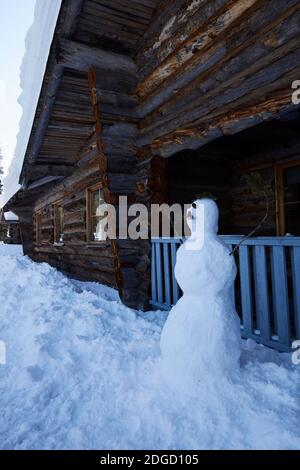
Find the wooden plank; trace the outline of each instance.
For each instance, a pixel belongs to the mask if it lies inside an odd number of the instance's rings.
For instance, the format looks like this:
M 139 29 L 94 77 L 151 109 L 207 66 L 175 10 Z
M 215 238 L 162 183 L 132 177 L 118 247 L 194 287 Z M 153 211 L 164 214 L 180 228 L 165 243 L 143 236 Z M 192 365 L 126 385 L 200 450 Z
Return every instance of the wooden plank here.
M 171 286 L 170 265 L 170 259 L 169 248 L 168 244 L 163 244 L 163 251 L 164 271 L 164 282 L 165 300 L 166 304 L 170 306 L 170 308 L 172 304 L 171 295 Z
M 296 339 L 300 339 L 300 246 L 296 246 L 292 248 L 291 252 L 292 272 L 293 282 L 294 304 L 295 317 L 296 335 Z
M 269 294 L 267 274 L 266 257 L 266 251 L 264 246 L 254 246 L 254 269 L 255 291 L 255 298 L 257 321 L 257 327 L 259 328 L 261 337 L 265 340 L 269 340 L 271 336 L 270 325 L 270 317 Z
M 129 57 L 119 54 L 113 52 L 109 52 L 101 49 L 85 45 L 74 41 L 61 39 L 60 42 L 58 58 L 58 63 L 65 67 L 87 72 L 91 66 L 106 71 L 112 71 L 116 73 L 125 73 L 129 75 L 135 75 L 137 71 L 137 67 L 134 61 Z
M 296 246 L 294 247 L 300 246 L 300 237 L 288 236 L 283 237 L 256 237 L 250 238 L 244 241 L 242 245 L 255 246 L 257 245 L 262 246 Z M 244 236 L 238 236 L 224 235 L 219 237 L 227 244 L 237 244 L 243 240 Z
M 235 306 L 236 303 L 235 298 L 235 282 L 234 282 L 231 289 L 231 296 L 233 305 Z M 230 251 L 231 253 L 233 249 L 233 245 L 231 244 L 229 244 L 227 245 Z
M 252 298 L 251 277 L 251 273 L 250 256 L 249 249 L 247 245 L 241 245 L 239 249 L 239 260 L 240 282 L 241 290 L 242 312 L 242 323 L 245 333 L 253 333 L 253 311 Z
M 157 285 L 157 299 L 160 304 L 164 304 L 163 291 L 163 276 L 162 269 L 161 248 L 161 244 L 155 244 L 155 249 L 156 253 L 155 255 L 156 265 Z
M 288 297 L 287 275 L 285 251 L 284 247 L 273 246 L 271 250 L 272 283 L 274 304 L 273 306 L 276 317 L 277 331 L 279 342 L 287 346 L 290 346 L 290 325 Z
M 174 306 L 180 298 L 180 290 L 177 281 L 175 277 L 175 269 L 177 254 L 177 250 L 179 247 L 177 243 L 172 243 L 171 246 L 171 256 L 172 276 L 172 281 L 173 301 Z
M 156 246 L 153 242 L 152 247 L 151 267 L 151 303 L 156 302 L 157 302 L 157 280 L 156 261 Z

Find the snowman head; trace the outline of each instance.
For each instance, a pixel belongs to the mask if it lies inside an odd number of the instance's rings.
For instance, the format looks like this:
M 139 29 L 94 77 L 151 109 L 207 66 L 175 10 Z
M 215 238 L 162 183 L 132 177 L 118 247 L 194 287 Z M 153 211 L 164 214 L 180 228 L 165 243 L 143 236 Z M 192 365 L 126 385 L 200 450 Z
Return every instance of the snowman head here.
M 214 199 L 205 198 L 203 199 L 199 199 L 194 201 L 190 207 L 187 212 L 187 223 L 191 231 L 192 237 L 196 235 L 199 230 L 203 231 L 203 235 L 211 234 L 216 235 L 218 231 L 219 212 L 217 204 L 212 200 Z

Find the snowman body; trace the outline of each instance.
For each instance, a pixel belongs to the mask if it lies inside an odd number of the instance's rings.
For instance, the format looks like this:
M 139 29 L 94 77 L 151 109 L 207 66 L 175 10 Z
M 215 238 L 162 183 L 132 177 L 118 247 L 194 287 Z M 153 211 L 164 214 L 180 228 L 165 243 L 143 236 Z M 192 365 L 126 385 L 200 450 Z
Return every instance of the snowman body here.
M 237 368 L 241 349 L 240 328 L 240 322 L 234 306 L 233 295 L 233 285 L 236 275 L 236 267 L 234 259 L 228 248 L 217 236 L 218 212 L 216 204 L 211 200 L 204 199 L 195 202 L 196 208 L 191 210 L 193 220 L 189 223 L 191 230 L 191 237 L 178 249 L 175 270 L 175 276 L 179 285 L 183 292 L 183 296 L 171 310 L 162 332 L 161 341 L 161 348 L 164 368 L 168 375 L 183 381 L 191 379 L 201 379 L 210 375 L 217 379 L 220 375 L 227 376 Z M 193 221 L 197 216 L 197 211 L 201 204 L 204 211 L 204 237 L 201 246 L 191 249 L 191 244 L 195 242 L 195 237 Z

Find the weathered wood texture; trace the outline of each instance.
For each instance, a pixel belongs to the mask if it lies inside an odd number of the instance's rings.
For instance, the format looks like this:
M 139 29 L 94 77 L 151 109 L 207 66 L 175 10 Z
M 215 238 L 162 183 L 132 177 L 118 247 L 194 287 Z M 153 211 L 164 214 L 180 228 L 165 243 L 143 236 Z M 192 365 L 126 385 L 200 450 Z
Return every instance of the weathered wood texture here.
M 102 179 L 104 186 L 104 198 L 107 203 L 118 205 L 118 195 L 128 195 L 129 203 L 135 201 L 136 187 L 136 157 L 137 149 L 135 143 L 138 131 L 136 123 L 131 119 L 124 119 L 121 100 L 115 107 L 115 118 L 113 123 L 102 111 L 102 104 L 100 88 L 95 70 L 90 70 L 89 79 L 92 103 L 94 111 L 96 144 L 99 168 L 102 173 Z M 150 275 L 149 270 L 150 263 L 146 246 L 150 242 L 140 243 L 130 240 L 110 240 L 111 249 L 113 257 L 116 283 L 123 301 L 130 306 L 144 309 L 148 304 L 150 284 L 149 286 Z
M 74 39 L 85 44 L 108 49 L 121 53 L 134 55 L 139 45 L 140 40 L 150 24 L 154 9 L 155 9 L 159 1 L 155 0 L 86 0 L 83 9 Z
M 300 2 L 296 0 L 276 0 L 272 2 L 261 0 L 221 0 L 216 2 L 192 1 L 165 3 L 164 7 L 158 10 L 156 18 L 145 36 L 145 41 L 138 56 L 142 79 L 135 90 L 140 99 L 139 112 L 143 118 L 140 124 L 141 129 L 140 146 L 150 146 L 153 152 L 168 156 L 183 148 L 196 148 L 224 134 L 233 134 L 245 128 L 276 116 L 291 105 L 291 83 L 299 75 L 300 41 Z

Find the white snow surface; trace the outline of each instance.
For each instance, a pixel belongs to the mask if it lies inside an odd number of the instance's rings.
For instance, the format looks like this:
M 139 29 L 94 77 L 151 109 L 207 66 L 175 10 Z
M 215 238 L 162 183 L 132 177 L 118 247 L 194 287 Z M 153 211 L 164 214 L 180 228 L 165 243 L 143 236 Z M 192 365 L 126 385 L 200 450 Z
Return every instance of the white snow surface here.
M 300 449 L 299 417 L 300 367 L 292 365 L 290 354 L 281 354 L 256 345 L 252 340 L 245 343 L 240 367 L 230 379 L 211 380 L 205 376 L 197 383 L 176 394 L 165 380 L 161 366 L 159 341 L 166 314 L 161 312 L 142 313 L 134 311 L 122 305 L 115 290 L 93 283 L 83 283 L 69 279 L 47 264 L 36 264 L 26 257 L 0 256 L 0 339 L 6 343 L 7 364 L 0 367 L 0 444 L 2 449 L 251 449 Z
M 51 44 L 62 0 L 36 0 L 33 23 L 28 32 L 25 39 L 25 52 L 20 71 L 20 85 L 22 92 L 18 100 L 22 108 L 22 116 L 20 120 L 16 147 L 14 153 L 14 157 L 9 168 L 8 173 L 3 182 L 4 188 L 3 194 L 0 198 L 0 207 L 4 205 L 20 188 L 18 181 L 30 135 L 45 71 Z
M 17 215 L 10 211 L 4 213 L 4 219 L 7 221 L 18 221 L 19 219 L 19 217 Z
M 0 243 L 0 255 L 10 255 L 15 256 L 22 255 L 23 253 L 23 249 L 22 245 Z M 0 277 L 0 281 L 1 283 L 1 279 Z

